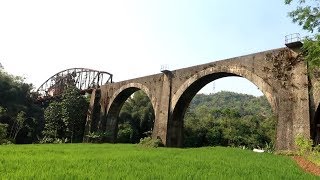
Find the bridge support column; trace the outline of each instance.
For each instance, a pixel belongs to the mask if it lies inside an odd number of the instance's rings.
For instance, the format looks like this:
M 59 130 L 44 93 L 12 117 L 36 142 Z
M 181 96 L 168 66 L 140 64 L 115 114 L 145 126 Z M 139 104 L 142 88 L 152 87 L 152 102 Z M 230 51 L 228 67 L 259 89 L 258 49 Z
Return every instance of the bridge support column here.
M 152 138 L 157 139 L 155 138 L 160 138 L 164 145 L 167 145 L 167 138 L 168 124 L 168 120 L 170 116 L 171 95 L 172 75 L 170 71 L 164 71 L 163 77 L 163 81 L 161 89 L 159 91 L 159 99 L 155 110 L 156 112 L 155 117 L 154 128 L 152 136 Z
M 83 138 L 83 142 L 89 142 L 89 138 L 88 137 L 89 133 L 93 132 L 97 130 L 97 126 L 100 112 L 100 91 L 99 89 L 94 89 L 92 92 L 90 102 L 88 109 L 86 121 L 84 134 Z
M 106 123 L 106 128 L 105 133 L 107 133 L 105 141 L 107 142 L 114 143 L 116 142 L 117 138 L 117 132 L 118 130 L 117 117 L 113 115 L 115 114 L 110 114 L 107 116 Z
M 301 64 L 296 65 L 292 71 L 291 75 L 291 79 L 284 87 L 284 84 L 277 94 L 276 106 L 277 112 L 278 123 L 277 127 L 276 140 L 276 151 L 291 151 L 296 149 L 295 143 L 295 139 L 298 135 L 302 135 L 306 138 L 310 138 L 310 119 L 309 98 L 308 77 L 306 76 L 307 72 L 307 68 L 303 61 L 299 63 Z
M 292 102 L 292 99 L 284 98 L 279 98 L 278 103 L 278 120 L 276 136 L 276 150 L 278 151 L 295 150 L 295 142 L 294 144 L 295 139 L 299 134 L 309 139 L 310 135 L 309 109 L 308 100 L 300 100 L 300 102 Z M 300 98 L 294 98 L 297 100 Z

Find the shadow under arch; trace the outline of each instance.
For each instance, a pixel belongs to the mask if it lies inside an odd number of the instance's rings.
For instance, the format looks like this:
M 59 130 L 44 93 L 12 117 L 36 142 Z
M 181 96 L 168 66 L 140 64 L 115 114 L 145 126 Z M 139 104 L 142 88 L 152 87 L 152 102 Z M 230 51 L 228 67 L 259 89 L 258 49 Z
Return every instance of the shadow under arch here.
M 129 97 L 136 92 L 140 90 L 145 93 L 151 102 L 153 111 L 155 113 L 154 109 L 154 105 L 155 99 L 151 96 L 147 87 L 141 84 L 137 83 L 130 83 L 128 84 L 123 86 L 116 91 L 110 100 L 109 106 L 107 108 L 106 124 L 105 127 L 108 138 L 107 141 L 110 142 L 116 142 L 117 137 L 118 125 L 118 120 L 120 112 L 124 104 Z
M 320 123 L 320 103 L 319 103 L 315 112 L 313 122 L 314 126 L 313 124 L 312 134 L 311 134 L 314 139 L 314 143 L 316 144 L 320 144 L 320 125 L 319 127 Z
M 262 92 L 266 97 L 272 108 L 274 114 L 278 119 L 276 99 L 273 94 L 277 91 L 266 82 L 260 77 L 248 70 L 244 68 L 234 67 L 230 67 L 210 68 L 206 69 L 197 73 L 190 78 L 182 84 L 173 97 L 171 107 L 171 115 L 169 119 L 168 127 L 167 146 L 176 147 L 182 147 L 183 143 L 183 120 L 187 109 L 191 101 L 197 93 L 199 91 L 206 85 L 211 82 L 218 79 L 226 77 L 242 77 L 248 80 L 257 86 Z

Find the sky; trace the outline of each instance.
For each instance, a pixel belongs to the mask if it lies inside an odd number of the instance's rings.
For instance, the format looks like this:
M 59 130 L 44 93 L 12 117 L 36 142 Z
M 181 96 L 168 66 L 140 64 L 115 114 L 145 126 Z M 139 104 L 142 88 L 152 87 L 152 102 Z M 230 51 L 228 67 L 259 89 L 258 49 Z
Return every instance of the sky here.
M 243 0 L 239 1 L 229 0 L 117 0 L 57 0 L 53 1 L 43 0 L 0 0 L 0 62 L 7 72 L 24 77 L 37 88 L 52 75 L 62 70 L 75 67 L 91 68 L 112 73 L 116 82 L 148 75 L 159 73 L 162 65 L 166 65 L 172 70 L 258 52 L 283 47 L 285 35 L 296 33 L 305 34 L 298 25 L 292 23 L 287 14 L 293 7 L 284 5 L 284 0 L 271 0 L 267 1 L 253 0 Z M 226 90 L 255 95 L 262 95 L 261 91 L 250 82 L 243 78 L 222 78 L 211 83 L 201 90 L 201 93 L 211 93 Z

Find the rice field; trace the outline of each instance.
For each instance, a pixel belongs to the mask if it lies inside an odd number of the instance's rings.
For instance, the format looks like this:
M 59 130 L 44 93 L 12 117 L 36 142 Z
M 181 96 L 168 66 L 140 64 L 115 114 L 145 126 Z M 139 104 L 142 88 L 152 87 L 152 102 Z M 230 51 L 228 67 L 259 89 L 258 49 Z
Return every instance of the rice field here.
M 185 149 L 171 148 L 143 148 L 136 145 L 128 144 L 35 144 L 31 145 L 14 145 L 0 146 L 0 173 L 1 179 L 317 179 L 317 177 L 302 171 L 290 157 L 263 153 L 255 153 L 251 151 L 234 148 L 218 147 L 192 148 Z

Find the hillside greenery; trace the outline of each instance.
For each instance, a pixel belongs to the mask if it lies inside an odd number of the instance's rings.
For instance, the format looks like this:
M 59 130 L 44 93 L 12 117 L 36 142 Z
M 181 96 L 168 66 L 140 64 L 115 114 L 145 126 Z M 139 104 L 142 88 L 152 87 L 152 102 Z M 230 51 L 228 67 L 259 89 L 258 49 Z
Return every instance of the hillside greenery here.
M 204 94 L 199 94 L 194 97 L 186 114 L 184 120 L 184 145 L 188 147 L 213 146 L 243 146 L 251 148 L 263 147 L 272 145 L 274 143 L 276 119 L 273 115 L 270 105 L 264 96 L 258 97 L 230 92 L 219 92 L 217 93 L 208 95 Z

